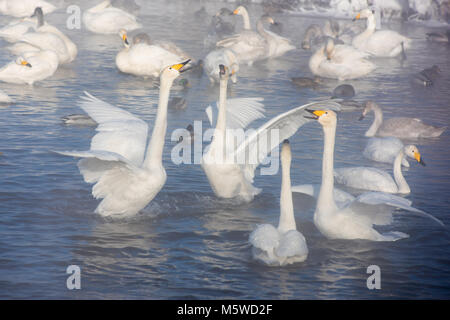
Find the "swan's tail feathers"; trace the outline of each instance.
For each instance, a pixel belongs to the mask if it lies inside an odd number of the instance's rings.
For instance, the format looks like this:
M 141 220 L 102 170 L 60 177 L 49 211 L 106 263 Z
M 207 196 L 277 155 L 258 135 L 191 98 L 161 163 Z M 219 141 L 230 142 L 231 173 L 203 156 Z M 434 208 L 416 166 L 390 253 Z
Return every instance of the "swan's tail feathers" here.
M 430 131 L 431 133 L 431 137 L 439 137 L 447 128 L 447 126 L 443 126 L 445 127 L 434 128 L 436 129 Z
M 409 237 L 409 235 L 405 233 L 397 231 L 393 231 L 389 232 L 381 234 L 382 238 L 381 237 L 380 241 L 395 241 L 407 238 Z

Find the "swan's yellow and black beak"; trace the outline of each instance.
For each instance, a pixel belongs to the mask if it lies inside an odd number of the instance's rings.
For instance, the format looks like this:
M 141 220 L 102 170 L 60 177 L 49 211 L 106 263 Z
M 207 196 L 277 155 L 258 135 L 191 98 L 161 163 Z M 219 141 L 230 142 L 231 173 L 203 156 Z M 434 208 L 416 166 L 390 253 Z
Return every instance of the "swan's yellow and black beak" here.
M 416 152 L 415 151 L 414 156 L 417 162 L 423 166 L 426 166 L 425 162 L 424 162 L 422 157 L 421 156 L 420 152 Z
M 21 63 L 21 65 L 31 68 L 33 66 L 25 60 L 22 60 Z
M 239 12 L 239 10 L 237 9 L 235 9 L 232 14 L 235 15 L 237 15 Z
M 354 21 L 361 19 L 359 18 L 361 18 L 361 14 L 359 13 L 355 16 L 356 17 L 351 20 Z
M 122 37 L 123 40 L 126 45 L 129 45 L 128 38 L 127 39 L 127 34 L 123 34 Z
M 183 67 L 191 61 L 191 59 L 189 59 L 184 62 L 177 64 L 171 66 L 171 68 L 172 68 L 180 72 L 181 73 L 182 73 L 190 69 L 191 68 L 182 69 Z
M 311 114 L 313 115 L 311 116 L 306 116 L 306 115 L 303 117 L 310 119 L 318 120 L 320 116 L 321 116 L 326 113 L 326 111 L 320 110 L 314 110 L 304 109 Z

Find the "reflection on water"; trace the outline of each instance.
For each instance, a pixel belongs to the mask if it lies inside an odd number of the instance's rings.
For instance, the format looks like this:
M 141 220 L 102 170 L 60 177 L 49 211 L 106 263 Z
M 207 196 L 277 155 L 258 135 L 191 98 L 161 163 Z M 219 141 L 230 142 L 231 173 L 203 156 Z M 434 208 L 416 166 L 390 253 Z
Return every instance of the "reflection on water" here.
M 0 107 L 0 214 L 0 298 L 231 298 L 297 299 L 310 298 L 449 298 L 449 233 L 429 220 L 399 212 L 391 229 L 408 233 L 411 237 L 396 243 L 376 243 L 365 241 L 334 241 L 325 239 L 313 225 L 314 202 L 310 198 L 294 195 L 297 226 L 306 237 L 310 252 L 307 262 L 282 268 L 271 268 L 252 262 L 248 236 L 258 223 L 278 224 L 280 176 L 255 176 L 255 185 L 264 190 L 251 204 L 215 198 L 200 165 L 175 165 L 170 160 L 171 147 L 170 133 L 177 128 L 184 128 L 195 120 L 205 120 L 202 128 L 207 129 L 204 108 L 217 100 L 218 88 L 210 85 L 208 78 L 185 74 L 192 88 L 171 93 L 188 101 L 186 110 L 169 111 L 164 163 L 168 176 L 166 185 L 153 202 L 134 218 L 115 221 L 101 218 L 93 213 L 99 201 L 92 198 L 90 186 L 83 182 L 74 159 L 53 154 L 52 150 L 88 149 L 95 128 L 62 126 L 61 116 L 83 113 L 78 106 L 79 98 L 85 90 L 112 104 L 122 107 L 153 124 L 158 98 L 158 83 L 120 73 L 113 62 L 122 45 L 118 35 L 96 35 L 80 30 L 69 30 L 68 34 L 78 44 L 79 54 L 75 62 L 58 70 L 52 78 L 32 86 L 0 84 L 1 89 L 17 101 L 14 105 Z M 417 117 L 437 126 L 449 125 L 450 47 L 424 41 L 428 29 L 420 26 L 393 24 L 389 26 L 415 39 L 407 60 L 376 60 L 377 70 L 366 78 L 346 82 L 356 87 L 356 100 L 374 99 L 382 106 L 386 118 L 396 116 Z M 241 67 L 237 84 L 230 86 L 229 97 L 264 97 L 267 118 L 256 121 L 255 126 L 280 113 L 314 99 L 329 97 L 339 81 L 325 80 L 316 90 L 298 88 L 290 82 L 292 77 L 310 77 L 308 62 L 311 52 L 297 49 L 281 58 Z M 415 206 L 436 216 L 448 225 L 447 209 L 450 205 L 449 132 L 444 132 L 441 138 L 416 141 L 428 167 L 413 165 L 403 172 L 413 192 L 408 197 Z M 192 13 L 201 7 L 196 1 L 142 1 L 140 19 L 152 38 L 174 41 L 183 49 L 197 58 L 203 58 L 208 52 L 202 46 L 209 22 L 195 17 Z M 364 134 L 373 119 L 371 115 L 360 123 L 358 111 L 339 114 L 335 155 L 336 167 L 361 165 L 375 166 L 391 173 L 391 165 L 371 162 L 361 155 L 367 141 Z M 291 171 L 293 184 L 320 183 L 322 140 L 321 127 L 314 122 L 304 126 L 291 140 L 293 158 Z M 276 14 L 275 18 L 283 22 L 283 34 L 299 46 L 308 25 L 319 22 L 312 18 Z M 410 83 L 410 75 L 437 63 L 443 72 L 435 85 L 426 89 Z M 82 290 L 74 292 L 65 289 L 66 269 L 69 264 L 78 264 L 82 271 Z M 374 292 L 366 289 L 366 268 L 372 264 L 380 265 L 382 275 L 382 290 Z M 66 14 L 61 10 L 50 16 L 48 21 L 60 27 L 64 26 Z M 207 1 L 206 10 L 211 14 L 224 5 L 233 10 L 233 4 Z M 253 20 L 262 13 L 261 7 L 252 4 L 249 8 Z M 0 54 L 0 65 L 12 59 L 3 49 Z M 81 8 L 90 8 L 91 2 L 81 1 Z M 243 24 L 237 19 L 238 29 Z

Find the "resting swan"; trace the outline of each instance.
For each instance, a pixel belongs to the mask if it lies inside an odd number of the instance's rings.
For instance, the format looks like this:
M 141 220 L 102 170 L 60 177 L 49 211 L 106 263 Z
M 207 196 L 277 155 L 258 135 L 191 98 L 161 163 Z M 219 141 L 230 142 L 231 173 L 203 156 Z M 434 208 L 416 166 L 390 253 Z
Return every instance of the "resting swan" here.
M 158 46 L 147 44 L 144 40 L 130 45 L 125 30 L 121 30 L 119 34 L 121 37 L 125 48 L 118 53 L 115 60 L 117 68 L 122 72 L 145 77 L 159 77 L 161 70 L 170 65 L 175 64 L 179 61 L 183 60 L 178 56 Z
M 370 137 L 377 136 L 384 137 L 389 136 L 401 138 L 411 138 L 415 139 L 420 138 L 427 138 L 438 137 L 444 132 L 447 127 L 437 127 L 423 123 L 421 119 L 413 118 L 399 117 L 383 120 L 383 114 L 381 109 L 374 101 L 367 101 L 361 116 L 358 120 L 362 120 L 369 112 L 374 112 L 374 120 L 370 128 L 366 131 L 365 136 Z
M 271 266 L 282 266 L 298 262 L 302 262 L 307 259 L 308 249 L 306 241 L 303 235 L 297 230 L 296 225 L 292 198 L 290 174 L 291 152 L 289 141 L 285 140 L 282 145 L 281 156 L 282 178 L 280 200 L 280 214 L 278 228 L 268 224 L 259 225 L 249 236 L 249 241 L 252 246 L 252 250 L 253 258 Z
M 206 111 L 212 125 L 216 123 L 212 141 L 205 151 L 203 156 L 202 167 L 216 196 L 223 198 L 232 198 L 237 197 L 247 202 L 251 201 L 261 190 L 253 186 L 253 181 L 256 169 L 269 153 L 283 141 L 293 135 L 307 120 L 302 116 L 306 113 L 305 108 L 317 104 L 312 103 L 292 109 L 273 118 L 244 137 L 244 135 L 235 143 L 236 134 L 243 133 L 243 129 L 250 123 L 255 120 L 263 117 L 264 108 L 260 102 L 263 98 L 252 98 L 226 99 L 227 87 L 229 72 L 225 66 L 220 65 L 220 87 L 218 107 L 218 116 L 214 115 L 212 107 L 208 107 Z M 340 109 L 339 104 L 331 101 L 321 103 L 331 108 Z
M 43 80 L 53 75 L 57 70 L 59 63 L 58 55 L 53 51 L 46 50 L 42 51 L 25 53 L 12 62 L 0 69 L 0 80 L 8 83 L 23 84 L 27 84 L 32 85 L 34 82 Z
M 322 77 L 341 80 L 354 79 L 364 76 L 372 72 L 376 67 L 373 63 L 365 59 L 366 54 L 356 50 L 350 46 L 340 45 L 335 46 L 333 39 L 328 39 L 326 46 L 322 45 L 311 57 L 309 61 L 309 68 L 314 75 Z
M 334 176 L 338 184 L 342 184 L 352 188 L 393 193 L 409 194 L 411 190 L 402 173 L 401 168 L 402 161 L 405 155 L 415 160 L 422 165 L 426 166 L 417 147 L 413 145 L 408 145 L 400 149 L 395 159 L 393 166 L 394 179 L 389 174 L 382 170 L 370 167 L 359 167 L 339 168 L 334 170 Z
M 314 223 L 321 233 L 326 237 L 330 239 L 363 239 L 375 241 L 395 241 L 409 236 L 405 233 L 393 231 L 382 234 L 373 228 L 373 225 L 388 225 L 392 223 L 392 210 L 395 208 L 405 209 L 414 213 L 429 217 L 436 221 L 442 225 L 442 222 L 428 214 L 418 209 L 411 207 L 411 202 L 405 199 L 389 194 L 378 192 L 372 192 L 364 193 L 354 200 L 346 203 L 340 207 L 335 203 L 333 194 L 334 188 L 333 170 L 334 162 L 334 152 L 335 136 L 337 120 L 336 113 L 330 110 L 317 110 L 315 111 L 310 111 L 322 126 L 324 134 L 324 147 L 322 165 L 322 182 L 318 196 L 317 205 L 314 214 Z
M 367 52 L 376 57 L 396 57 L 410 47 L 411 39 L 407 38 L 392 30 L 385 30 L 375 31 L 376 27 L 376 23 L 374 13 L 369 9 L 363 9 L 355 18 L 355 20 L 367 18 L 367 27 L 365 31 L 353 38 L 352 45 L 359 50 Z
M 403 142 L 399 139 L 395 137 L 373 137 L 369 139 L 369 140 L 363 152 L 364 157 L 374 161 L 393 164 L 397 155 L 400 150 L 404 148 Z M 408 162 L 404 157 L 401 164 L 406 167 L 410 167 Z
M 179 76 L 186 62 L 166 67 L 161 73 L 158 109 L 151 138 L 146 149 L 148 126 L 145 122 L 128 112 L 100 100 L 87 93 L 80 106 L 99 124 L 97 128 L 98 133 L 92 138 L 90 151 L 76 151 L 58 152 L 64 155 L 84 158 L 77 163 L 86 183 L 95 183 L 92 191 L 93 197 L 103 199 L 94 211 L 102 216 L 123 215 L 132 215 L 137 213 L 145 207 L 155 197 L 165 184 L 166 178 L 166 173 L 162 163 L 162 157 L 167 125 L 167 108 L 171 85 L 175 79 Z
M 119 30 L 123 29 L 130 31 L 141 28 L 142 26 L 137 20 L 135 16 L 118 8 L 112 7 L 110 0 L 106 0 L 87 10 L 83 14 L 82 19 L 85 26 L 88 30 L 94 33 L 107 34 L 115 34 L 119 32 Z

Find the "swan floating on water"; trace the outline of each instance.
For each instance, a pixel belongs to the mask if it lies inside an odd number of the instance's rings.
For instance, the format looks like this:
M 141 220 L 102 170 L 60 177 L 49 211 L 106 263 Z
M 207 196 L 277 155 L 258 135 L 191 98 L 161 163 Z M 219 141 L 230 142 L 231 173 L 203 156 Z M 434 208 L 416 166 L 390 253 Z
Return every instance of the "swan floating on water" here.
M 235 133 L 233 129 L 244 129 L 253 121 L 263 117 L 264 108 L 261 102 L 263 98 L 250 98 L 226 99 L 229 72 L 223 64 L 220 68 L 220 84 L 219 101 L 217 105 L 218 115 L 214 114 L 211 106 L 206 109 L 211 125 L 216 124 L 211 144 L 205 150 L 202 163 L 202 167 L 216 196 L 223 198 L 229 198 L 238 197 L 247 202 L 251 201 L 261 190 L 253 186 L 255 171 L 265 157 L 284 140 L 295 134 L 300 127 L 309 121 L 302 116 L 308 112 L 304 110 L 308 107 L 313 107 L 320 102 L 315 102 L 294 108 L 273 118 L 235 143 Z M 336 110 L 340 110 L 340 105 L 332 101 L 324 101 L 320 103 Z M 272 134 L 272 129 L 276 134 Z
M 32 85 L 34 82 L 43 80 L 53 75 L 57 70 L 59 63 L 58 55 L 53 51 L 47 50 L 42 51 L 25 53 L 12 62 L 0 69 L 0 80 L 8 83 L 23 84 L 27 84 Z
M 363 9 L 355 18 L 356 20 L 364 18 L 367 18 L 367 27 L 365 31 L 353 38 L 352 45 L 359 50 L 367 52 L 376 57 L 395 57 L 400 54 L 404 54 L 405 50 L 409 48 L 411 44 L 411 39 L 399 34 L 400 33 L 390 30 L 383 30 L 375 31 L 376 27 L 376 23 L 374 13 L 369 9 Z
M 363 152 L 364 157 L 374 161 L 393 164 L 400 150 L 404 148 L 403 142 L 399 139 L 395 137 L 373 137 L 369 139 L 369 140 Z M 408 161 L 404 157 L 402 160 L 402 165 L 406 167 L 410 166 Z
M 105 34 L 115 34 L 119 32 L 119 30 L 123 29 L 130 31 L 141 28 L 141 24 L 137 22 L 137 18 L 133 15 L 118 8 L 113 7 L 110 0 L 106 0 L 87 10 L 83 14 L 82 19 L 85 26 L 88 30 L 94 33 Z
M 98 133 L 92 138 L 90 150 L 86 151 L 75 151 L 57 152 L 64 155 L 84 158 L 77 163 L 86 183 L 95 183 L 92 190 L 93 197 L 103 199 L 94 211 L 102 216 L 121 215 L 132 215 L 137 213 L 141 210 L 157 195 L 164 185 L 166 180 L 166 173 L 162 163 L 162 159 L 167 123 L 167 109 L 170 89 L 173 82 L 184 70 L 182 69 L 189 61 L 166 67 L 161 73 L 158 109 L 151 138 L 146 149 L 148 126 L 145 122 L 128 112 L 100 100 L 87 93 L 81 103 L 81 108 L 99 124 L 97 128 Z
M 277 228 L 269 224 L 260 225 L 249 235 L 249 241 L 252 246 L 252 250 L 253 258 L 271 266 L 282 266 L 298 262 L 302 262 L 307 259 L 308 249 L 306 241 L 304 237 L 297 229 L 294 215 L 294 211 L 292 198 L 290 174 L 290 166 L 292 156 L 289 141 L 285 140 L 282 145 L 281 156 L 282 178 L 280 200 L 280 212 L 279 223 Z
M 156 45 L 150 45 L 145 41 L 141 39 L 135 43 L 131 44 L 128 40 L 127 35 L 125 30 L 120 30 L 119 34 L 123 42 L 124 48 L 117 55 L 115 60 L 117 68 L 122 72 L 132 74 L 137 76 L 152 77 L 158 78 L 162 69 L 170 65 L 176 64 L 177 62 L 185 60 L 185 59 Z
M 311 57 L 309 61 L 309 68 L 314 75 L 322 77 L 341 80 L 354 79 L 364 76 L 372 72 L 376 67 L 373 63 L 365 59 L 367 54 L 357 50 L 350 46 L 344 45 L 334 45 L 334 41 L 332 39 L 328 39 L 326 45 L 322 45 Z
M 418 209 L 411 207 L 411 201 L 397 196 L 380 192 L 368 192 L 359 196 L 352 201 L 345 202 L 343 206 L 338 206 L 334 199 L 334 181 L 333 176 L 335 136 L 337 121 L 336 113 L 331 110 L 320 110 L 310 111 L 314 118 L 322 125 L 324 136 L 324 147 L 322 163 L 322 181 L 314 214 L 314 223 L 321 233 L 326 237 L 330 239 L 363 239 L 375 241 L 394 241 L 409 237 L 404 232 L 393 231 L 382 234 L 373 228 L 373 225 L 388 225 L 392 223 L 392 211 L 396 208 L 400 208 L 422 216 L 428 217 L 443 225 L 438 219 Z
M 0 0 L 0 14 L 9 15 L 19 18 L 26 17 L 32 15 L 36 7 L 41 7 L 44 13 L 47 14 L 52 12 L 57 8 L 49 2 L 42 0 Z
M 401 167 L 402 161 L 405 155 L 410 158 L 415 160 L 422 165 L 426 166 L 417 147 L 413 145 L 408 145 L 400 149 L 394 160 L 393 168 L 394 178 L 384 171 L 376 168 L 368 167 L 360 167 L 338 168 L 334 170 L 334 176 L 337 183 L 345 185 L 352 188 L 391 193 L 409 194 L 411 190 L 402 173 Z
M 401 117 L 391 118 L 383 120 L 383 114 L 381 109 L 374 101 L 367 101 L 365 107 L 360 118 L 361 121 L 369 112 L 374 112 L 375 117 L 373 122 L 369 129 L 366 131 L 365 136 L 370 137 L 377 136 L 384 137 L 389 136 L 401 138 L 410 138 L 414 139 L 419 138 L 427 138 L 438 137 L 444 132 L 447 127 L 437 127 L 423 123 L 421 119 Z

